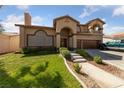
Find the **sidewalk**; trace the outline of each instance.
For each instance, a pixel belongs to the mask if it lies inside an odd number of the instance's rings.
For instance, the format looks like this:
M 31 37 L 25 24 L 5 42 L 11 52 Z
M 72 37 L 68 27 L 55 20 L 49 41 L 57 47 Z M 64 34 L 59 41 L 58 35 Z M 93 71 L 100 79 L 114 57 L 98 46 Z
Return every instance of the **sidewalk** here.
M 123 86 L 124 88 L 124 80 L 109 73 L 93 65 L 89 63 L 80 63 L 80 64 L 82 67 L 81 71 L 87 74 L 95 80 L 101 87 L 106 88 L 119 87 Z

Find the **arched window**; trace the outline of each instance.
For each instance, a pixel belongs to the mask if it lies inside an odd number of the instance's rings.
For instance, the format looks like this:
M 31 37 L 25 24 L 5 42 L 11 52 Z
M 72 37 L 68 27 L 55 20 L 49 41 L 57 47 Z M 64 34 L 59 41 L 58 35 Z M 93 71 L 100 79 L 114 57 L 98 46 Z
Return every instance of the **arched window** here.
M 98 32 L 101 28 L 99 24 L 95 24 L 94 26 L 93 24 L 93 30 L 97 32 L 97 30 Z
M 99 27 L 97 25 L 94 29 L 95 31 L 99 31 Z

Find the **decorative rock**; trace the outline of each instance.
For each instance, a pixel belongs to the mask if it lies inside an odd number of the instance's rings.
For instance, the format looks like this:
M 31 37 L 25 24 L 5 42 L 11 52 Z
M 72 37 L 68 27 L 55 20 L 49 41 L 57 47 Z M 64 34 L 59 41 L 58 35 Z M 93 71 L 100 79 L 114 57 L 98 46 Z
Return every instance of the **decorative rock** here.
M 81 72 L 83 72 L 87 74 L 91 77 L 102 87 L 106 88 L 119 87 L 119 86 L 123 87 L 124 84 L 124 80 L 118 77 L 103 70 L 89 63 L 80 63 L 80 64 L 82 68 L 81 67 Z

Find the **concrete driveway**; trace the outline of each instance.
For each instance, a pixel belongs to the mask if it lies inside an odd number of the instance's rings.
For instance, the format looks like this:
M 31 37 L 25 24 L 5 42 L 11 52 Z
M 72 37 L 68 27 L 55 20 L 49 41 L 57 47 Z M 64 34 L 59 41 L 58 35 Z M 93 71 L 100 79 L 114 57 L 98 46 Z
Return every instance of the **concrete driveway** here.
M 87 49 L 87 51 L 91 56 L 100 55 L 105 63 L 107 63 L 115 66 L 123 70 L 124 70 L 124 52 L 120 52 L 108 50 L 105 51 L 96 49 Z

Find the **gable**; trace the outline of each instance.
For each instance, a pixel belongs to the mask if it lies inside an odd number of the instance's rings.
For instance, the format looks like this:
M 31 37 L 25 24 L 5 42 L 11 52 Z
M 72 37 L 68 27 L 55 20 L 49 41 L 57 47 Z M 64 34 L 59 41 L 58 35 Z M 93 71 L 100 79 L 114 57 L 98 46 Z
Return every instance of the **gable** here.
M 102 25 L 106 23 L 105 22 L 99 18 L 95 18 L 97 19 L 90 20 L 87 24 L 91 24 L 95 23 L 102 24 Z
M 73 18 L 67 15 L 68 16 L 62 16 L 54 19 L 53 22 L 54 28 L 56 26 L 56 22 L 57 22 L 60 21 L 58 22 L 62 21 L 66 23 L 71 22 L 73 22 L 77 24 L 78 23 L 79 25 L 79 22 Z

